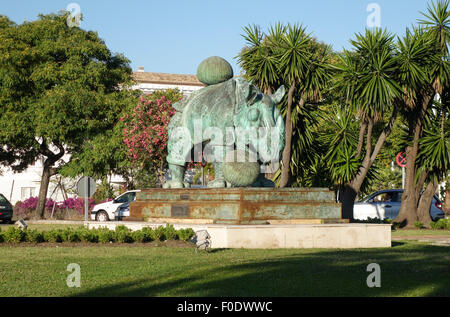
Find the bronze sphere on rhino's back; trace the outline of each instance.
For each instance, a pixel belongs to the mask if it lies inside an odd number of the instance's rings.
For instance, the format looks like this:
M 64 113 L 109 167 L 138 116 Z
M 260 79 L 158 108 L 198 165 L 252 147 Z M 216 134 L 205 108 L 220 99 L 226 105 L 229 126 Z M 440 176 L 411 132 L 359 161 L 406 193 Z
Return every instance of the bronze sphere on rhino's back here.
M 198 67 L 197 72 L 197 77 L 199 81 L 207 85 L 214 85 L 223 82 L 227 81 L 233 77 L 233 71 L 231 65 L 224 59 L 220 57 L 216 56 L 212 56 L 202 61 Z

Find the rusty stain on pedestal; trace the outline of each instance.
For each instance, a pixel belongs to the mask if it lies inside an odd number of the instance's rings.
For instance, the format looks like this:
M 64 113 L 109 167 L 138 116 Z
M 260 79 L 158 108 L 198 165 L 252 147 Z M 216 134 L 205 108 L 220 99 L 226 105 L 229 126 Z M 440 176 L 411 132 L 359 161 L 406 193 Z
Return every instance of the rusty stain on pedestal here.
M 280 189 L 274 188 L 196 188 L 194 189 L 147 189 L 137 193 L 136 201 L 130 203 L 130 216 L 127 220 L 166 221 L 179 222 L 183 220 L 191 222 L 226 224 L 258 224 L 279 223 L 319 223 L 342 222 L 341 204 L 335 202 L 335 193 L 325 188 L 284 188 Z

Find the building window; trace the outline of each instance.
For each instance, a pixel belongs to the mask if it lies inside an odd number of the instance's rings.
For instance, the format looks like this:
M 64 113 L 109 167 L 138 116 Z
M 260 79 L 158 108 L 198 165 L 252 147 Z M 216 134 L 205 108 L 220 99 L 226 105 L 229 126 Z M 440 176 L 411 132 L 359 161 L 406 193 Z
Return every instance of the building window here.
M 22 201 L 30 197 L 33 197 L 35 194 L 35 187 L 21 187 L 21 199 Z

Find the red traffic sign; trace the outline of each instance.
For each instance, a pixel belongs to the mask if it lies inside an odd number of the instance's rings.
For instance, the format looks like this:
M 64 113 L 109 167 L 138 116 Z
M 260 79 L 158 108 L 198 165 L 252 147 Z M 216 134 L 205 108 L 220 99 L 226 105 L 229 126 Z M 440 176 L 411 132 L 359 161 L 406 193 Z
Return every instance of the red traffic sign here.
M 396 158 L 396 162 L 398 166 L 402 167 L 406 167 L 406 154 L 405 152 L 401 152 L 397 154 Z

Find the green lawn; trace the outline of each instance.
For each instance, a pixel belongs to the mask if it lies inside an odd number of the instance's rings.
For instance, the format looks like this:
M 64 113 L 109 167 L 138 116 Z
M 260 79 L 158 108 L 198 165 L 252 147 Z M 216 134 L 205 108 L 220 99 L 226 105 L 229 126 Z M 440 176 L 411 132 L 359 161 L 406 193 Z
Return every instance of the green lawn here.
M 347 250 L 315 249 L 286 249 L 264 250 L 228 249 L 195 253 L 192 245 L 187 243 L 182 247 L 171 247 L 148 245 L 101 245 L 70 247 L 61 245 L 19 246 L 0 245 L 0 295 L 5 296 L 296 296 L 450 296 L 450 247 L 431 246 L 420 242 L 394 242 L 392 248 Z M 366 271 L 367 265 L 375 262 L 381 266 L 381 288 L 367 288 L 366 277 L 371 273 Z M 66 271 L 68 263 L 78 263 L 81 268 L 81 288 L 70 288 L 66 286 L 66 279 L 70 272 Z
M 440 230 L 424 229 L 400 229 L 398 230 L 392 231 L 392 235 L 393 237 L 400 236 L 435 236 L 433 235 L 439 236 L 441 235 L 450 236 L 450 230 L 444 230 L 438 229 Z
M 44 231 L 56 229 L 75 228 L 77 228 L 84 225 L 81 221 L 79 224 L 27 224 L 29 229 L 36 229 L 40 231 Z M 1 231 L 5 231 L 11 226 L 17 226 L 14 224 L 2 224 L 0 227 Z

